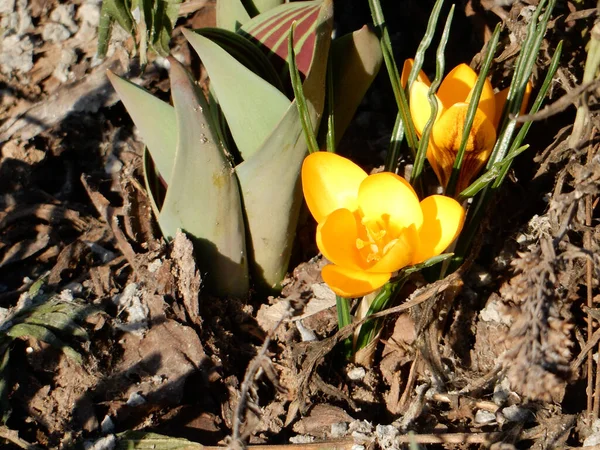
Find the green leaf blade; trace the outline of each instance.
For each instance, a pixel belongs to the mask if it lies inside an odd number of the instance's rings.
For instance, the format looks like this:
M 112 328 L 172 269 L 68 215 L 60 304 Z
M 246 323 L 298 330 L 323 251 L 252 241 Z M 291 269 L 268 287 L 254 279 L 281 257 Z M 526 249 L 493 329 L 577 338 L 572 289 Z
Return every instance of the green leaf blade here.
M 259 149 L 261 145 L 276 126 L 289 106 L 290 102 L 277 88 L 268 83 L 238 62 L 218 45 L 206 38 L 196 33 L 184 30 L 184 35 L 199 55 L 209 74 L 211 83 L 227 121 L 236 144 L 243 158 L 248 159 Z
M 120 77 L 109 71 L 107 75 L 109 79 L 128 112 L 146 144 L 159 173 L 168 184 L 173 167 L 173 162 L 175 158 L 175 150 L 177 139 L 177 124 L 173 107 L 159 99 L 140 87 Z
M 178 129 L 177 151 L 171 179 L 159 218 L 159 223 L 166 237 L 171 238 L 181 229 L 193 236 L 201 271 L 208 274 L 207 286 L 217 295 L 246 296 L 249 288 L 245 243 L 245 233 L 239 189 L 234 172 L 223 151 L 209 113 L 207 103 L 181 64 L 171 57 L 170 79 Z
M 254 274 L 259 284 L 270 290 L 277 290 L 287 270 L 297 224 L 302 198 L 299 176 L 302 163 L 307 152 L 307 144 L 304 138 L 298 109 L 294 101 L 289 107 L 282 120 L 255 154 L 236 168 L 241 186 L 249 231 L 249 250 L 252 254 L 254 263 Z M 325 80 L 331 35 L 333 14 L 332 2 L 326 0 L 322 5 L 316 28 L 314 56 L 309 73 L 304 83 L 304 92 L 307 101 L 306 105 L 313 127 L 317 129 L 324 104 Z

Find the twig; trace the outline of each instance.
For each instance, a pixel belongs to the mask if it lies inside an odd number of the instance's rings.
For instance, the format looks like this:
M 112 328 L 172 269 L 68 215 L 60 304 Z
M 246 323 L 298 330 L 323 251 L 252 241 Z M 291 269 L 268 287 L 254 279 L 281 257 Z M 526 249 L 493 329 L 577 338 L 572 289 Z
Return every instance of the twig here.
M 600 86 L 600 80 L 596 80 L 591 82 L 580 85 L 564 95 L 556 101 L 534 114 L 521 115 L 517 117 L 512 117 L 518 122 L 532 122 L 546 119 L 563 111 L 571 105 L 577 102 L 580 96 L 595 89 Z
M 594 332 L 589 341 L 581 351 L 579 355 L 571 365 L 571 371 L 575 371 L 579 369 L 579 368 L 586 359 L 593 348 L 600 340 L 600 328 Z
M 291 317 L 293 309 L 288 300 L 286 310 L 269 332 L 264 341 L 258 353 L 248 365 L 240 390 L 240 398 L 236 408 L 235 415 L 233 419 L 232 434 L 227 440 L 227 447 L 231 449 L 241 449 L 246 448 L 244 438 L 241 434 L 241 426 L 245 421 L 244 419 L 250 393 L 252 387 L 259 371 L 264 366 L 264 360 L 273 336 L 282 323 Z M 249 434 L 247 429 L 245 434 Z
M 412 443 L 423 444 L 489 444 L 496 442 L 502 438 L 503 433 L 499 432 L 492 432 L 484 433 L 448 433 L 402 434 L 395 437 L 396 444 L 408 444 Z M 248 450 L 350 450 L 358 444 L 353 437 L 346 437 L 346 438 L 299 444 L 271 445 L 250 445 L 245 448 Z M 202 450 L 223 450 L 225 447 L 209 446 L 203 446 Z M 585 450 L 591 449 L 596 447 L 584 447 Z
M 587 317 L 588 323 L 588 340 L 593 333 L 593 320 L 590 311 L 593 306 L 593 258 L 586 258 L 586 277 L 587 299 L 588 313 Z M 585 199 L 585 223 L 587 228 L 584 233 L 584 249 L 591 253 L 592 250 L 592 237 L 591 233 L 593 202 L 594 200 L 592 195 L 587 195 Z M 593 395 L 593 411 L 594 417 L 598 417 L 600 406 L 600 361 L 597 362 L 595 389 L 588 394 L 588 414 L 590 411 L 589 407 L 590 403 L 590 395 Z M 593 353 L 591 349 L 588 354 L 588 390 L 592 384 L 593 357 Z M 588 145 L 587 163 L 590 164 L 594 155 L 594 146 Z M 590 142 L 594 142 L 596 131 L 594 127 L 591 134 Z
M 24 440 L 19 437 L 17 431 L 8 428 L 4 426 L 0 426 L 0 439 L 3 439 L 23 449 L 28 450 L 41 450 L 41 448 L 32 444 L 31 444 Z
M 403 412 L 406 411 L 409 398 L 414 390 L 414 385 L 416 381 L 417 377 L 417 368 L 420 366 L 421 358 L 420 352 L 417 350 L 415 357 L 412 363 L 403 393 L 400 399 L 399 404 L 398 410 Z
M 496 404 L 494 402 L 481 400 L 474 400 L 474 399 L 462 396 L 462 401 L 468 403 L 472 408 L 476 408 L 494 413 L 498 411 L 500 407 Z M 443 403 L 452 404 L 455 400 L 450 396 L 456 396 L 456 398 L 461 397 L 451 394 L 433 394 L 432 399 L 439 402 Z
M 100 215 L 108 224 L 116 240 L 117 245 L 132 268 L 143 281 L 150 284 L 154 278 L 145 267 L 139 264 L 136 254 L 119 225 L 117 209 L 111 206 L 109 202 L 102 194 L 91 187 L 87 181 L 86 174 L 82 174 L 81 179 L 82 183 L 92 202 Z

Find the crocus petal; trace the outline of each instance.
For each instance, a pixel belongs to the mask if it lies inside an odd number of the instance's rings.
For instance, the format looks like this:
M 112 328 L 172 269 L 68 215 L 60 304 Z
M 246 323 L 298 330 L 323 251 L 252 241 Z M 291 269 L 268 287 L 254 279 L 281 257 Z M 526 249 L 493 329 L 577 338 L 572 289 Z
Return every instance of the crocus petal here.
M 442 185 L 446 186 L 452 171 L 453 162 L 460 147 L 468 107 L 468 103 L 457 103 L 447 110 L 433 126 L 431 144 L 428 148 L 427 157 Z M 479 171 L 485 163 L 493 148 L 496 138 L 496 132 L 492 123 L 482 111 L 477 109 L 469 136 L 467 141 L 461 173 L 457 188 L 457 192 L 461 191 Z
M 317 245 L 322 254 L 331 262 L 338 265 L 356 270 L 363 269 L 362 259 L 357 248 L 356 243 L 358 236 L 358 231 L 356 219 L 353 213 L 346 209 L 339 209 L 328 215 L 324 221 L 318 225 L 316 236 Z
M 492 123 L 495 123 L 496 113 L 496 103 L 494 91 L 491 82 L 486 77 L 479 101 L 478 107 L 488 118 Z M 468 103 L 470 102 L 473 92 L 474 87 L 469 93 L 465 102 Z
M 419 247 L 413 258 L 413 264 L 420 263 L 432 257 L 440 254 L 451 244 L 461 231 L 464 222 L 465 212 L 462 206 L 455 200 L 449 197 L 438 195 L 432 195 L 421 201 L 421 206 L 423 211 L 424 219 L 423 225 L 419 231 Z
M 359 297 L 374 291 L 385 284 L 391 278 L 391 273 L 373 273 L 362 271 L 357 271 L 332 264 L 324 266 L 321 273 L 323 279 L 336 294 L 342 297 L 348 298 Z
M 405 89 L 411 71 L 414 65 L 414 59 L 410 58 L 405 60 L 401 76 L 401 86 Z M 428 86 L 432 85 L 429 79 L 423 70 L 420 70 L 415 81 L 420 81 Z
M 417 80 L 413 84 L 410 91 L 409 106 L 412 119 L 417 133 L 421 136 L 425 127 L 425 126 L 431 115 L 431 109 L 428 98 L 429 86 L 422 82 Z M 439 118 L 443 111 L 443 106 L 436 95 L 436 99 L 438 104 L 438 110 L 436 120 Z
M 417 229 L 413 224 L 409 227 L 404 229 L 398 234 L 396 242 L 392 245 L 385 255 L 376 263 L 367 270 L 370 272 L 394 272 L 412 263 L 417 251 L 419 242 Z
M 498 128 L 503 109 L 507 99 L 509 88 L 505 88 L 507 89 L 502 90 L 495 94 L 495 104 L 496 110 L 494 124 L 495 127 Z M 520 114 L 524 114 L 526 113 L 529 100 L 532 90 L 532 85 L 530 81 L 528 81 L 525 90 L 523 99 L 520 110 Z
M 325 152 L 315 152 L 305 158 L 302 168 L 302 185 L 304 194 L 309 210 L 319 224 L 330 214 L 334 211 L 343 208 L 352 211 L 356 210 L 356 200 L 360 184 L 367 176 L 365 171 L 351 161 L 333 153 Z
M 451 107 L 453 104 L 465 101 L 477 80 L 477 75 L 467 64 L 460 64 L 453 69 L 443 80 L 437 93 L 437 94 L 445 109 Z
M 397 229 L 408 227 L 413 224 L 419 229 L 421 225 L 423 218 L 418 198 L 413 189 L 402 177 L 390 172 L 383 172 L 368 176 L 360 185 L 358 196 L 358 207 L 366 220 L 384 220 Z

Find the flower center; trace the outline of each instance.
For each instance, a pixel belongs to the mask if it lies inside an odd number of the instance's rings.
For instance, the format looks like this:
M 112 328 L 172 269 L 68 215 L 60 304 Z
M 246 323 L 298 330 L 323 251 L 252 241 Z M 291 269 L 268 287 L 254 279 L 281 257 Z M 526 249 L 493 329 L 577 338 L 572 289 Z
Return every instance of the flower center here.
M 382 259 L 396 243 L 398 239 L 391 236 L 389 225 L 389 217 L 382 217 L 375 220 L 366 218 L 359 213 L 359 223 L 363 226 L 359 226 L 359 236 L 356 240 L 356 247 L 361 255 L 367 263 L 376 263 Z

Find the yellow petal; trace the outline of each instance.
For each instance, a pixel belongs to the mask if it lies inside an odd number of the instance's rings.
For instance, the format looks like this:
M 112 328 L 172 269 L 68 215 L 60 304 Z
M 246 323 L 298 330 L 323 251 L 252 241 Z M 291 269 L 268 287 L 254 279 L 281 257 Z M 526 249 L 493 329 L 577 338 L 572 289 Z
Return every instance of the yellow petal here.
M 401 76 L 401 86 L 405 89 L 411 71 L 414 64 L 414 59 L 410 58 L 405 60 Z M 432 84 L 426 74 L 421 69 L 415 81 L 419 81 L 429 86 Z
M 316 221 L 320 223 L 335 210 L 343 208 L 353 211 L 357 208 L 356 201 L 360 184 L 367 176 L 366 172 L 350 160 L 330 152 L 316 152 L 306 157 L 302 167 L 302 184 L 304 195 L 309 209 Z M 278 189 L 274 185 L 272 189 Z
M 358 206 L 367 221 L 382 219 L 397 230 L 414 224 L 418 229 L 421 225 L 423 218 L 418 198 L 408 182 L 396 174 L 388 172 L 383 172 L 368 176 L 360 185 L 358 197 Z
M 460 64 L 453 69 L 444 79 L 441 84 L 437 94 L 441 102 L 446 109 L 451 107 L 453 104 L 465 101 L 477 80 L 477 75 L 467 64 Z
M 427 157 L 442 185 L 446 186 L 452 171 L 452 167 L 461 143 L 468 104 L 464 103 L 457 103 L 447 110 L 433 126 L 431 142 L 428 148 Z M 461 187 L 465 187 L 484 165 L 492 150 L 496 139 L 496 132 L 492 123 L 482 111 L 478 109 L 475 115 L 472 127 L 467 141 L 462 168 L 458 185 L 457 192 L 461 191 Z
M 495 123 L 496 111 L 496 103 L 494 91 L 491 82 L 486 77 L 480 98 L 479 102 L 478 107 L 488 118 L 492 123 Z M 469 104 L 473 93 L 473 89 L 469 93 L 465 102 Z
M 356 270 L 362 270 L 364 264 L 357 248 L 356 243 L 358 236 L 358 230 L 355 216 L 348 209 L 340 209 L 329 214 L 323 222 L 318 225 L 316 236 L 317 245 L 322 254 L 331 262 L 338 265 Z
M 507 89 L 502 90 L 495 94 L 495 102 L 496 110 L 494 124 L 495 127 L 498 128 L 502 112 L 508 96 L 509 88 L 505 88 Z M 526 113 L 529 100 L 532 90 L 532 85 L 530 81 L 528 81 L 525 90 L 523 99 L 520 110 L 520 114 L 524 114 Z
M 391 278 L 391 273 L 370 273 L 362 271 L 357 271 L 332 264 L 324 266 L 321 273 L 323 279 L 336 294 L 342 297 L 348 298 L 359 297 L 374 291 L 385 284 Z
M 442 253 L 454 240 L 459 234 L 462 228 L 464 222 L 465 212 L 461 205 L 455 200 L 449 197 L 438 195 L 434 195 L 426 198 L 421 202 L 424 218 L 423 225 L 419 231 L 420 245 L 413 259 L 413 264 L 417 264 Z
M 418 248 L 419 241 L 417 229 L 413 224 L 410 227 L 403 229 L 397 237 L 395 242 L 381 259 L 368 269 L 369 272 L 394 272 L 412 263 Z
M 428 98 L 428 94 L 429 86 L 423 82 L 416 80 L 413 84 L 410 91 L 409 106 L 412 119 L 416 130 L 419 136 L 421 136 L 424 128 L 431 115 L 431 109 Z M 443 111 L 442 105 L 436 95 L 436 99 L 438 104 L 438 110 L 436 120 L 439 118 Z

